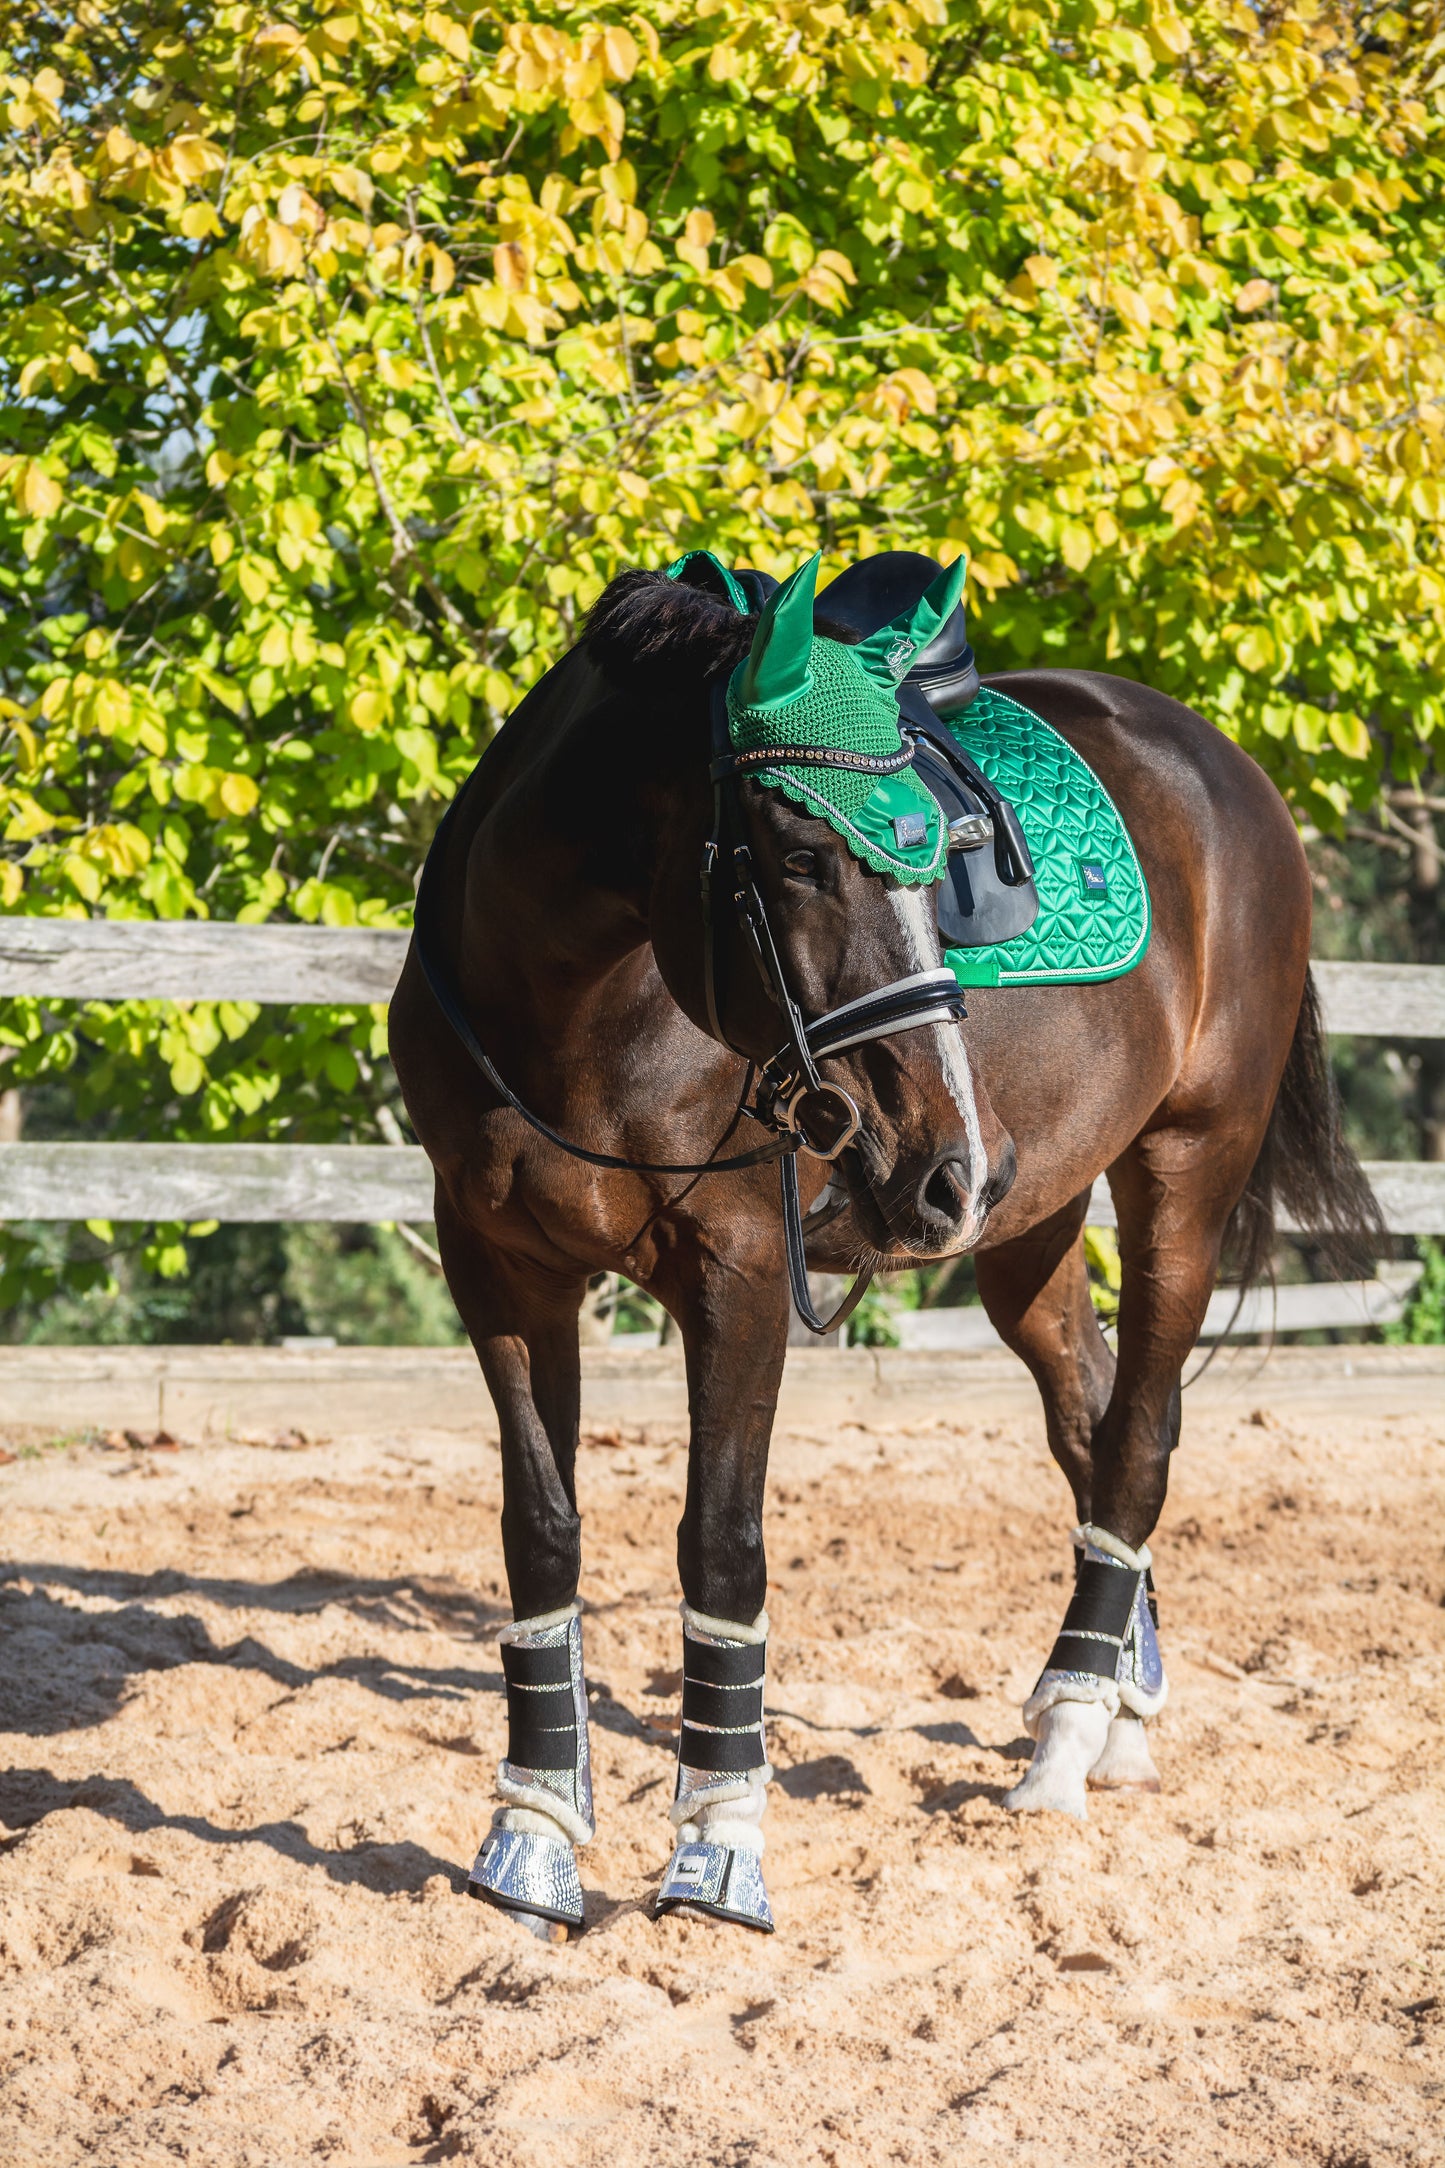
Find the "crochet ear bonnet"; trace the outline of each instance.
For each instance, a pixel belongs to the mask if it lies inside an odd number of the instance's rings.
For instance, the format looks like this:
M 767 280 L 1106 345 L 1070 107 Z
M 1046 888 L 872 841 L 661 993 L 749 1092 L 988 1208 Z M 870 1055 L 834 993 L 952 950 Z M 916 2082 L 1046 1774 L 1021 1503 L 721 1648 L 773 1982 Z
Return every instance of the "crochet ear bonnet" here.
M 820 554 L 814 555 L 768 599 L 758 620 L 750 653 L 733 673 L 726 692 L 730 740 L 737 751 L 804 746 L 889 756 L 902 750 L 896 691 L 913 660 L 957 607 L 966 572 L 962 558 L 942 573 L 914 607 L 854 646 L 813 633 L 813 613 Z M 862 863 L 907 885 L 926 884 L 944 877 L 947 861 L 948 831 L 937 801 L 910 768 L 882 778 L 862 772 L 786 761 L 752 770 L 752 778 L 783 793 L 830 824 Z M 743 591 L 730 573 L 713 559 L 708 569 L 735 606 L 747 607 Z M 667 569 L 674 578 L 704 553 L 694 552 Z

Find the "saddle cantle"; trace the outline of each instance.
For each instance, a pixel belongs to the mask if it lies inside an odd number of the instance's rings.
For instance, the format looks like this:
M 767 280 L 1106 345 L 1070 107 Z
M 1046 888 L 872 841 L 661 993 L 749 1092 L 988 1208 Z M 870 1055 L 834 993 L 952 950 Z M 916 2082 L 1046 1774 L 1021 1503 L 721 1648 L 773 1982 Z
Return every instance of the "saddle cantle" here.
M 952 836 L 947 875 L 937 889 L 938 925 L 946 948 L 980 948 L 1012 940 L 1032 926 L 1040 910 L 1031 855 L 1016 811 L 964 750 L 947 719 L 960 715 L 981 689 L 962 603 L 917 656 L 899 687 L 900 715 L 916 746 L 914 770 L 941 805 Z M 919 552 L 895 551 L 860 561 L 842 572 L 818 597 L 818 614 L 866 637 L 916 603 L 941 570 L 934 560 Z
M 919 552 L 896 551 L 861 560 L 840 573 L 817 597 L 818 614 L 866 637 L 916 604 L 941 569 L 933 559 Z M 930 643 L 914 657 L 905 682 L 919 690 L 937 716 L 959 713 L 979 690 L 979 679 L 968 635 L 965 609 L 961 602 Z

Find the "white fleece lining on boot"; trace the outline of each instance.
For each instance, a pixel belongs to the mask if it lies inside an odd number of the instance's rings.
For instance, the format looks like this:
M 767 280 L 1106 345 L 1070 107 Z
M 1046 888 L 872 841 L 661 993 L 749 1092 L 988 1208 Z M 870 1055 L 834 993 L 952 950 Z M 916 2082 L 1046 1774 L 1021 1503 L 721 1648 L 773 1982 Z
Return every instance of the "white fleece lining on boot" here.
M 1088 1544 L 1133 1571 L 1144 1572 L 1152 1567 L 1152 1553 L 1147 1543 L 1133 1550 L 1112 1534 L 1095 1524 L 1083 1524 L 1072 1532 L 1072 1539 L 1078 1548 Z
M 581 1616 L 583 1607 L 579 1599 L 569 1605 L 528 1620 L 515 1620 L 503 1626 L 498 1633 L 498 1642 L 514 1644 L 522 1642 L 549 1629 L 568 1623 L 572 1618 Z
M 581 1847 L 591 1842 L 596 1829 L 551 1791 L 538 1785 L 523 1785 L 507 1774 L 511 1765 L 504 1758 L 497 1767 L 496 1792 L 506 1804 L 493 1819 L 496 1827 L 528 1829 Z M 575 1600 L 570 1605 L 532 1619 L 514 1621 L 503 1627 L 498 1634 L 499 1643 L 518 1644 L 582 1615 L 581 1601 Z M 515 1812 L 521 1817 L 515 1820 L 506 1818 Z M 537 1827 L 539 1821 L 548 1827 Z
M 746 1645 L 757 1645 L 766 1642 L 769 1629 L 769 1620 L 766 1611 L 761 1611 L 750 1625 L 721 1620 L 695 1610 L 684 1600 L 679 1607 L 686 1628 L 697 1634 L 720 1640 L 728 1640 Z

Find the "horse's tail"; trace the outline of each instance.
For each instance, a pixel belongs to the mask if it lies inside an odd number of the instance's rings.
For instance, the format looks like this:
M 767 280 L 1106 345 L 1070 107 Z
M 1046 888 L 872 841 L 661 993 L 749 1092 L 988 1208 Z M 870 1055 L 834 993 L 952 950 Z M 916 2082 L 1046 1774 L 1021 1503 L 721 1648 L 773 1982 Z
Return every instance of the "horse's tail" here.
M 1344 1137 L 1339 1098 L 1329 1061 L 1317 991 L 1309 973 L 1286 1063 L 1261 1149 L 1244 1192 L 1231 1215 L 1224 1237 L 1229 1276 L 1242 1287 L 1272 1276 L 1276 1206 L 1283 1205 L 1299 1229 L 1316 1240 L 1331 1271 L 1341 1277 L 1372 1274 L 1389 1241 L 1380 1210 L 1362 1166 Z

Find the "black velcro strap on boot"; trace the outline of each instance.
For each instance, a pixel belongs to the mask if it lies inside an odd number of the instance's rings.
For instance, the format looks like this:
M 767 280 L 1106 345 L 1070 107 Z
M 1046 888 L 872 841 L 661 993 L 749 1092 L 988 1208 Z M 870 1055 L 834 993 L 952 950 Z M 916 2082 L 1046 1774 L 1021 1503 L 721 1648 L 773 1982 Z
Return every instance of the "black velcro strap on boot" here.
M 766 1643 L 721 1645 L 702 1642 L 684 1633 L 684 1678 L 715 1686 L 734 1687 L 761 1684 L 765 1676 Z
M 1141 1576 L 1130 1568 L 1083 1557 L 1077 1562 L 1075 1586 L 1061 1630 L 1048 1659 L 1046 1669 L 1078 1672 L 1103 1678 L 1116 1677 L 1120 1655 L 1132 1618 Z
M 1117 1674 L 1120 1650 L 1120 1644 L 1110 1639 L 1090 1639 L 1061 1633 L 1056 1640 L 1045 1667 L 1047 1671 L 1068 1671 L 1113 1679 Z
M 571 1676 L 571 1651 L 567 1641 L 554 1644 L 534 1645 L 500 1644 L 507 1689 L 508 1727 L 507 1761 L 515 1766 L 543 1770 L 574 1769 L 577 1756 L 576 1709 Z
M 1061 1631 L 1065 1633 L 1103 1633 L 1122 1643 L 1132 1618 L 1140 1575 L 1130 1569 L 1086 1558 L 1082 1563 Z
M 763 1767 L 766 1758 L 761 1731 L 754 1727 L 741 1731 L 710 1731 L 697 1729 L 684 1721 L 680 1744 L 680 1761 L 689 1768 L 715 1774 L 739 1774 Z
M 502 1666 L 508 1687 L 519 1686 L 532 1688 L 571 1685 L 571 1651 L 567 1641 L 552 1645 L 530 1646 L 501 1643 Z
M 763 1716 L 763 1689 L 761 1684 L 736 1687 L 719 1687 L 684 1678 L 682 1699 L 682 1718 L 684 1723 L 706 1725 L 732 1729 L 761 1724 Z
M 576 1715 L 571 1685 L 536 1689 L 508 1687 L 508 1736 L 507 1761 L 517 1766 L 549 1770 L 574 1768 L 577 1756 Z

